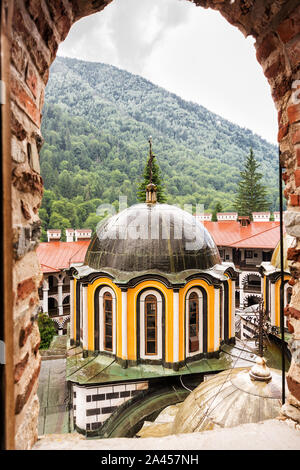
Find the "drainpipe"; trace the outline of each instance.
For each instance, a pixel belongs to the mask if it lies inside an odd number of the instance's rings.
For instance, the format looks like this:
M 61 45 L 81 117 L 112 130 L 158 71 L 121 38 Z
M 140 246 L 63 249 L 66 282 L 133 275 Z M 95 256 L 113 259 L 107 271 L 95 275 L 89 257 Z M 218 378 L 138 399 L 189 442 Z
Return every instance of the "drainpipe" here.
M 282 369 L 282 404 L 286 403 L 285 402 L 285 353 L 284 330 L 284 264 L 283 241 L 283 199 L 282 176 L 282 167 L 280 159 L 281 152 L 279 147 L 279 189 L 280 211 L 280 270 L 281 274 L 280 297 L 280 319 L 281 341 Z

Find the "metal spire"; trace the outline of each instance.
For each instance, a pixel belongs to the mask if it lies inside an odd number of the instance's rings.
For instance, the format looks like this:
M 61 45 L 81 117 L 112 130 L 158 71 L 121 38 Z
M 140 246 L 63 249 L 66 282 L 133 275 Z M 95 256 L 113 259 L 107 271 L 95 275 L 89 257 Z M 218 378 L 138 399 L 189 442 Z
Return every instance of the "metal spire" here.
M 263 357 L 263 301 L 261 300 L 259 304 L 259 335 L 258 339 L 259 347 L 259 356 L 262 357 Z
M 153 157 L 152 150 L 152 136 L 150 136 L 149 139 L 149 163 L 148 161 L 150 172 L 150 184 L 152 184 L 152 178 L 153 177 L 152 170 L 152 166 L 154 155 Z
M 150 181 L 146 188 L 146 203 L 151 204 L 155 204 L 157 201 L 157 189 L 156 185 L 152 183 L 153 177 L 152 166 L 153 160 L 155 157 L 152 153 L 152 138 L 150 135 L 149 140 L 149 158 L 148 163 L 150 171 Z
M 263 356 L 263 346 L 264 320 L 264 316 L 263 299 L 260 300 L 259 307 L 259 326 L 258 338 L 259 346 L 259 353 L 256 359 L 256 363 L 251 369 L 249 373 L 251 380 L 258 381 L 268 382 L 273 378 L 270 371 L 266 364 L 266 360 Z

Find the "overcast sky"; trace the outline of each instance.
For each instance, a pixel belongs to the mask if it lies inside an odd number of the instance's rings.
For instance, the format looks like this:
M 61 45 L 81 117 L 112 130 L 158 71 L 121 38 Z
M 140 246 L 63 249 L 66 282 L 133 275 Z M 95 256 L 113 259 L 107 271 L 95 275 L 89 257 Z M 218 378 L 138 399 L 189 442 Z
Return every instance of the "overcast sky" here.
M 241 32 L 227 22 L 218 12 L 206 10 L 184 0 L 114 0 L 104 11 L 82 19 L 73 26 L 67 38 L 60 46 L 58 54 L 85 60 L 108 63 L 142 76 L 187 100 L 201 104 L 210 110 L 233 122 L 250 129 L 272 143 L 276 143 L 277 127 L 277 114 L 272 100 L 269 86 L 257 61 L 252 37 L 245 39 Z

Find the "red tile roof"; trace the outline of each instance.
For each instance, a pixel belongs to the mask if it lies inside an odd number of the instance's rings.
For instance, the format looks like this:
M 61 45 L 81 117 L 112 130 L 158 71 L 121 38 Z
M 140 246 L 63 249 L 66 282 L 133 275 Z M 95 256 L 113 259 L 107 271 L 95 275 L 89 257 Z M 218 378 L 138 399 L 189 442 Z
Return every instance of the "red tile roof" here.
M 63 269 L 69 268 L 72 263 L 82 263 L 84 260 L 86 252 L 90 242 L 90 240 L 83 240 L 75 242 L 44 242 L 39 245 L 37 249 L 37 253 L 41 267 L 43 273 L 58 272 Z
M 279 241 L 280 235 L 279 222 L 253 222 L 246 226 L 242 226 L 238 221 L 217 221 L 219 222 L 205 221 L 202 222 L 212 236 L 217 246 L 225 246 L 239 248 L 255 248 L 274 249 Z M 44 242 L 39 245 L 37 252 L 41 267 L 43 273 L 59 272 L 60 270 L 69 268 L 72 263 L 83 263 L 87 249 L 90 243 L 90 239 L 73 242 Z
M 212 236 L 217 246 L 228 246 L 238 248 L 257 248 L 274 249 L 279 240 L 280 236 L 279 222 L 265 221 L 267 222 L 252 222 L 246 226 L 242 226 L 238 221 L 220 221 L 216 222 L 204 221 L 203 223 Z

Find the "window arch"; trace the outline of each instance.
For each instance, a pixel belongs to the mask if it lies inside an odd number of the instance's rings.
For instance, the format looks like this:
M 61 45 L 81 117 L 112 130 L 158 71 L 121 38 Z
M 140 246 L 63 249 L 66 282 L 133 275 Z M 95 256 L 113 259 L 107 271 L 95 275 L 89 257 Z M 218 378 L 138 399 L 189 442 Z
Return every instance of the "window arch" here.
M 193 288 L 186 294 L 186 316 L 185 314 L 186 322 L 186 339 L 185 337 L 186 345 L 186 357 L 191 357 L 198 354 L 207 352 L 207 295 L 203 288 Z
M 108 286 L 102 286 L 96 290 L 95 297 L 95 320 L 94 343 L 95 350 L 116 354 L 116 296 L 114 290 Z
M 48 314 L 49 316 L 53 316 L 58 315 L 58 303 L 55 297 L 49 297 L 48 300 Z
M 80 340 L 83 341 L 83 286 L 81 282 L 80 284 L 80 308 L 79 306 L 80 312 Z
M 139 344 L 139 355 L 141 359 L 155 360 L 162 359 L 163 351 L 163 298 L 161 292 L 151 289 L 144 291 L 139 297 L 138 301 L 139 317 L 138 327 L 139 331 L 137 336 Z
M 145 355 L 157 355 L 157 299 L 154 295 L 150 294 L 145 297 Z
M 224 288 L 221 284 L 220 295 L 219 316 L 219 336 L 220 344 L 223 340 L 224 336 L 224 326 L 223 322 L 224 316 Z
M 188 349 L 189 353 L 196 352 L 194 351 L 199 351 L 199 297 L 196 292 L 192 292 L 189 297 L 188 302 L 188 325 L 189 347 Z
M 113 343 L 113 301 L 111 293 L 107 291 L 107 292 L 104 293 L 103 298 L 103 317 L 104 339 L 104 345 L 103 343 L 104 350 L 108 351 L 112 351 Z

